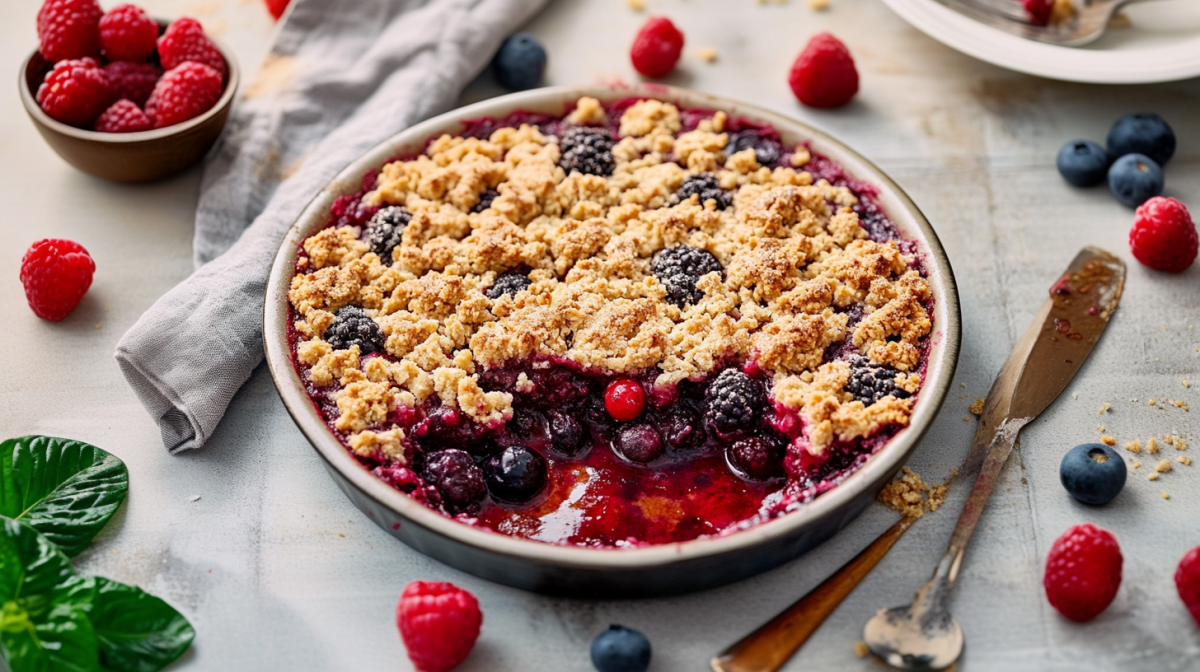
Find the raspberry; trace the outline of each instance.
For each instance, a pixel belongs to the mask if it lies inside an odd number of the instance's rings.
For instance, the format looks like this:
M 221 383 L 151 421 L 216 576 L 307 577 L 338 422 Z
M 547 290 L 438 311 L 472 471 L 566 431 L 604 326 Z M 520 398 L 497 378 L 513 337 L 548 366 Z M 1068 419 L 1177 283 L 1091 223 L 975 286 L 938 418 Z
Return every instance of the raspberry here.
M 366 232 L 367 241 L 371 250 L 387 262 L 391 262 L 393 249 L 401 244 L 403 230 L 412 218 L 411 213 L 399 206 L 387 206 L 379 210 L 371 217 Z
M 54 62 L 100 55 L 101 47 L 99 25 L 103 12 L 96 0 L 46 0 L 37 14 L 37 29 L 40 53 L 48 60 Z
M 92 283 L 95 265 L 87 250 L 76 242 L 60 239 L 44 239 L 33 244 L 27 251 L 22 259 L 20 277 L 30 307 L 38 317 L 52 321 L 62 320 L 76 307 Z
M 704 293 L 696 285 L 700 277 L 709 273 L 722 271 L 722 266 L 714 255 L 704 250 L 683 245 L 662 250 L 653 260 L 651 268 L 654 275 L 667 291 L 667 300 L 678 307 L 683 308 L 704 298 Z
M 499 298 L 504 295 L 515 296 L 518 292 L 526 290 L 531 286 L 532 282 L 526 275 L 513 272 L 508 272 L 498 276 L 491 287 L 485 290 L 485 295 L 489 298 L 494 300 Z
M 889 395 L 899 399 L 907 398 L 909 394 L 905 391 L 896 387 L 895 382 L 897 371 L 888 367 L 873 364 L 867 359 L 863 357 L 855 357 L 851 362 L 851 373 L 845 388 L 851 394 L 865 405 L 869 406 Z
M 104 72 L 108 79 L 109 85 L 116 99 L 124 98 L 140 106 L 144 106 L 153 90 L 161 74 L 158 68 L 154 64 L 143 62 L 117 61 L 103 66 Z
M 1080 622 L 1090 621 L 1106 609 L 1116 596 L 1120 584 L 1123 559 L 1116 539 L 1110 532 L 1086 523 L 1071 528 L 1055 541 L 1049 552 L 1044 579 L 1044 585 L 1049 603 L 1066 618 Z
M 616 164 L 611 152 L 614 142 L 608 131 L 596 128 L 578 127 L 565 132 L 560 141 L 561 156 L 559 165 L 569 174 L 574 171 L 586 174 L 604 176 L 611 175 Z
M 99 132 L 112 133 L 127 133 L 144 131 L 153 129 L 153 123 L 137 105 L 126 99 L 121 99 L 112 105 L 99 116 L 93 125 L 93 129 Z
M 37 100 L 43 111 L 56 120 L 79 127 L 87 127 L 112 103 L 112 92 L 104 72 L 93 59 L 61 60 L 46 77 L 37 94 Z
M 708 420 L 720 433 L 727 434 L 752 429 L 759 419 L 761 411 L 767 404 L 767 394 L 760 383 L 737 368 L 727 368 L 721 372 L 710 385 L 705 394 Z
M 212 108 L 222 95 L 222 84 L 221 75 L 215 70 L 204 64 L 188 61 L 165 73 L 156 85 L 146 104 L 146 112 L 153 120 L 156 128 L 161 128 L 181 123 L 200 115 Z
M 797 99 L 805 105 L 820 108 L 836 108 L 845 104 L 858 92 L 859 78 L 853 59 L 845 45 L 831 34 L 825 32 L 814 35 L 794 63 L 789 76 L 789 84 Z
M 462 663 L 470 653 L 479 635 L 483 618 L 478 601 L 473 595 L 448 582 L 413 581 L 406 586 L 400 597 L 396 610 L 397 625 L 411 661 L 419 672 L 447 672 Z
M 158 40 L 158 50 L 163 69 L 172 70 L 187 61 L 202 63 L 211 67 L 219 73 L 223 81 L 228 71 L 224 57 L 204 32 L 202 27 L 197 20 L 185 17 L 177 20 L 170 25 Z
M 684 36 L 669 19 L 662 17 L 650 17 L 636 35 L 631 51 L 631 58 L 634 68 L 644 76 L 654 78 L 664 76 L 673 70 L 681 55 L 684 44 Z
M 286 10 L 289 4 L 290 0 L 265 0 L 265 4 L 269 12 L 275 20 L 279 20 Z
M 618 379 L 608 384 L 604 395 L 605 407 L 609 414 L 615 419 L 622 422 L 630 421 L 640 416 L 645 406 L 645 392 L 637 381 L 630 379 Z
M 712 200 L 716 201 L 716 207 L 721 210 L 728 208 L 732 203 L 732 197 L 724 190 L 720 188 L 716 176 L 710 173 L 697 174 L 686 178 L 677 192 L 677 196 L 681 201 L 686 200 L 693 195 L 697 195 L 699 204 L 703 206 L 707 201 Z
M 1133 256 L 1145 266 L 1168 273 L 1180 273 L 1190 267 L 1196 258 L 1200 243 L 1195 225 L 1186 207 L 1178 200 L 1168 197 L 1153 197 L 1137 208 L 1134 223 L 1128 236 Z
M 155 51 L 158 35 L 158 24 L 139 7 L 129 4 L 122 4 L 108 11 L 99 21 L 99 33 L 104 56 L 111 61 L 140 61 L 150 57 Z
M 476 513 L 482 501 L 487 494 L 487 490 L 482 471 L 475 463 L 470 454 L 462 450 L 449 449 L 434 453 L 428 456 L 423 475 L 425 480 L 436 488 L 442 500 L 443 508 L 452 515 L 460 513 Z
M 1052 0 L 1021 0 L 1031 24 L 1039 26 L 1044 26 L 1049 23 L 1052 7 Z
M 1200 626 L 1200 546 L 1189 551 L 1179 563 L 1175 576 L 1175 582 L 1179 595 L 1185 606 L 1189 611 L 1198 626 Z
M 378 324 L 360 308 L 356 306 L 346 306 L 336 311 L 334 323 L 327 328 L 324 334 L 324 339 L 336 350 L 345 350 L 357 345 L 360 350 L 360 355 L 384 351 L 385 337 Z

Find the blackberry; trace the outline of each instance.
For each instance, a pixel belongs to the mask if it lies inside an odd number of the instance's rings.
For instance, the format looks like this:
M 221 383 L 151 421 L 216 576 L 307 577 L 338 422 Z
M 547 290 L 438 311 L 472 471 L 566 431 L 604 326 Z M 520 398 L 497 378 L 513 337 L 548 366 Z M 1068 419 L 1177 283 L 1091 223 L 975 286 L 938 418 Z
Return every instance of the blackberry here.
M 769 166 L 779 161 L 782 151 L 779 141 L 765 134 L 758 129 L 750 128 L 730 133 L 725 151 L 730 155 L 749 149 L 754 149 L 758 163 L 762 166 Z
M 532 283 L 528 277 L 522 274 L 514 272 L 507 272 L 498 276 L 491 287 L 485 290 L 485 295 L 489 298 L 495 300 L 504 295 L 514 296 L 519 292 L 528 289 Z
M 393 249 L 401 244 L 402 232 L 413 216 L 405 209 L 398 206 L 388 206 L 381 209 L 371 217 L 366 230 L 366 238 L 371 250 L 386 261 L 391 261 Z
M 873 364 L 866 357 L 857 356 L 851 362 L 851 375 L 845 387 L 857 400 L 862 401 L 864 405 L 869 406 L 883 398 L 890 395 L 898 399 L 903 399 L 909 396 L 907 392 L 896 387 L 895 378 L 898 373 L 895 369 Z
M 488 189 L 481 195 L 476 205 L 471 208 L 471 213 L 478 213 L 482 212 L 490 207 L 492 203 L 499 195 L 497 191 L 492 189 Z
M 384 351 L 385 338 L 377 323 L 360 308 L 356 306 L 346 306 L 336 311 L 334 323 L 327 328 L 323 338 L 336 350 L 348 349 L 355 345 L 359 346 L 360 355 Z
M 766 393 L 761 383 L 736 368 L 731 368 L 723 370 L 710 385 L 706 393 L 707 419 L 720 434 L 728 434 L 753 429 L 761 416 L 761 411 L 766 405 L 768 401 Z
M 569 175 L 572 171 L 601 176 L 611 175 L 615 167 L 615 162 L 611 151 L 614 143 L 610 133 L 603 129 L 584 127 L 576 127 L 565 131 L 560 140 L 561 157 L 559 164 Z
M 666 249 L 659 253 L 652 263 L 652 272 L 661 284 L 666 288 L 668 301 L 681 308 L 700 300 L 704 294 L 696 286 L 698 279 L 707 273 L 723 271 L 719 262 L 710 252 L 684 245 Z
M 718 209 L 723 210 L 729 207 L 732 203 L 732 196 L 719 186 L 716 176 L 710 173 L 703 173 L 687 177 L 677 192 L 677 196 L 681 201 L 686 200 L 694 194 L 699 196 L 699 203 L 702 207 L 710 199 L 715 200 Z
M 510 446 L 502 452 L 491 457 L 485 464 L 483 470 L 488 491 L 497 499 L 509 503 L 522 503 L 530 501 L 544 489 L 547 480 L 548 464 L 545 458 L 537 452 L 525 446 Z
M 425 481 L 436 488 L 442 500 L 443 507 L 451 514 L 478 512 L 481 503 L 488 491 L 484 479 L 483 473 L 468 453 L 460 450 L 444 450 L 428 456 L 423 474 Z

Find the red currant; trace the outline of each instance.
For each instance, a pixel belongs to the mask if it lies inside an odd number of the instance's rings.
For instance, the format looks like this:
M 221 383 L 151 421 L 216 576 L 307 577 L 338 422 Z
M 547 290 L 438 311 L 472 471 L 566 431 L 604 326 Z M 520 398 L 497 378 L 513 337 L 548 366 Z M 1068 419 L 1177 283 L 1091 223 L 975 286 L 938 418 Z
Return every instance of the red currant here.
M 623 422 L 633 420 L 640 416 L 645 406 L 645 394 L 643 389 L 637 381 L 630 379 L 619 379 L 612 382 L 607 386 L 604 397 L 606 409 L 613 418 Z

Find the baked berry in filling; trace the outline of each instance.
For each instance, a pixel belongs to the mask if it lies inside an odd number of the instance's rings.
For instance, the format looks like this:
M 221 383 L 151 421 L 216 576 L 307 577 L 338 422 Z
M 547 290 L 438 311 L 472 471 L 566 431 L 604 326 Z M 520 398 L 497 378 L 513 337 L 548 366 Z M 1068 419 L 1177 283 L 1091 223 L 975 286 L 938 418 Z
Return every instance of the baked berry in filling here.
M 653 98 L 604 104 L 584 97 L 565 118 L 526 114 L 473 122 L 459 135 L 433 138 L 421 154 L 393 160 L 368 178 L 361 193 L 337 199 L 327 227 L 303 242 L 289 294 L 295 362 L 313 401 L 334 433 L 374 475 L 437 511 L 488 530 L 551 543 L 619 547 L 674 542 L 737 531 L 793 510 L 840 483 L 909 421 L 927 357 L 931 298 L 914 242 L 903 240 L 875 198 L 875 190 L 805 146 L 786 146 L 774 130 L 709 110 L 683 110 Z

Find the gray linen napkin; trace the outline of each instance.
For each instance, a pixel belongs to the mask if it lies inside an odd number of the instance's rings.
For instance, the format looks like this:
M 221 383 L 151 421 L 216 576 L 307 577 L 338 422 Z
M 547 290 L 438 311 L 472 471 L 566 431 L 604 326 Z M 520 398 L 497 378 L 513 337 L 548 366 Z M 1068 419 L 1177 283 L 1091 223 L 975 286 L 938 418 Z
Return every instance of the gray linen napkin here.
M 223 144 L 205 169 L 196 222 L 193 275 L 160 298 L 119 341 L 115 355 L 125 377 L 151 415 L 158 421 L 165 446 L 172 452 L 199 447 L 210 437 L 234 395 L 263 359 L 262 306 L 268 271 L 281 239 L 314 194 L 359 155 L 400 130 L 451 107 L 467 83 L 482 70 L 503 39 L 538 11 L 547 0 L 294 0 L 257 81 L 247 87 L 227 129 Z

